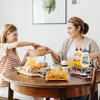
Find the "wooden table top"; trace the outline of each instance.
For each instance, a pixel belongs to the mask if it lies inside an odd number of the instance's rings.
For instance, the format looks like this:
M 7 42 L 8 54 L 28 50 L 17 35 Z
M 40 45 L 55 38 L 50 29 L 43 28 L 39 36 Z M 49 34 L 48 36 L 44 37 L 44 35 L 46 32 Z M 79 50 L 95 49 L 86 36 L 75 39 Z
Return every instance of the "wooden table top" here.
M 58 87 L 59 88 L 63 88 L 67 86 L 71 87 L 74 86 L 82 86 L 91 85 L 92 80 L 90 79 L 81 79 L 75 76 L 70 75 L 70 77 L 69 81 L 46 81 L 45 78 L 40 77 L 36 77 L 28 76 L 21 74 L 17 73 L 17 70 L 15 69 L 11 69 L 13 70 L 10 70 L 4 73 L 3 75 L 4 79 L 8 81 L 8 82 L 15 83 L 25 86 L 33 87 L 42 88 L 53 88 Z M 97 74 L 97 78 L 96 83 L 100 83 L 100 71 L 98 71 Z

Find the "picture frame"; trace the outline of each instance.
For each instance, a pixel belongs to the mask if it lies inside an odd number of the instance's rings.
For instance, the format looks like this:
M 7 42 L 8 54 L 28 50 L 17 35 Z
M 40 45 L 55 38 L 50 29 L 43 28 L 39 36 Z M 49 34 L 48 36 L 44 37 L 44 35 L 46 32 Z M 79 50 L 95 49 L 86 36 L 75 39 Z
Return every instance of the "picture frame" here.
M 66 24 L 67 20 L 67 1 L 65 0 L 32 0 L 32 24 Z
M 77 0 L 72 0 L 72 4 L 76 4 L 75 5 L 77 4 Z

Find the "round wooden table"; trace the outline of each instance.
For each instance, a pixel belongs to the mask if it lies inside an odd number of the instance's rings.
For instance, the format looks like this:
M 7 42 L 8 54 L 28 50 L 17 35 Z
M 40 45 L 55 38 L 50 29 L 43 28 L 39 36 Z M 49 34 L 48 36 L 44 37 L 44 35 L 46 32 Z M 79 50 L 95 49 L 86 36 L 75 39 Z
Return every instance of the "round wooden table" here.
M 38 97 L 45 97 L 49 100 L 49 98 L 60 98 L 60 100 L 66 100 L 66 98 L 82 96 L 90 94 L 91 90 L 90 91 L 91 87 L 91 84 L 92 80 L 90 79 L 81 79 L 75 76 L 70 75 L 70 77 L 69 81 L 45 81 L 45 78 L 39 77 L 34 77 L 28 76 L 21 74 L 17 73 L 17 70 L 13 69 L 8 71 L 3 74 L 4 79 L 10 83 L 9 89 L 8 100 L 12 100 L 13 96 L 13 91 L 14 91 L 27 95 Z M 100 83 L 100 71 L 97 72 L 97 76 L 95 90 L 96 92 L 98 89 L 98 83 Z

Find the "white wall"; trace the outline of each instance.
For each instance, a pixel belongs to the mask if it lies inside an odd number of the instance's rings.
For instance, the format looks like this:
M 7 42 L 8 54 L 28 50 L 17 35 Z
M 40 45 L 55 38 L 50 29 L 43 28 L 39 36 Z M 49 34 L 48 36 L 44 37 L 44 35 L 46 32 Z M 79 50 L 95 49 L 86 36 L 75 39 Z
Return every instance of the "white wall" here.
M 0 27 L 5 24 L 10 23 L 14 24 L 17 26 L 19 33 L 19 40 L 23 40 L 32 41 L 39 43 L 43 45 L 46 45 L 56 51 L 58 51 L 61 45 L 63 40 L 68 37 L 67 31 L 66 28 L 66 24 L 48 24 L 36 25 L 32 25 L 32 0 L 0 0 Z M 80 0 L 80 5 L 72 5 L 71 0 L 67 0 L 67 13 L 68 19 L 73 16 L 78 16 L 82 18 L 90 25 L 90 29 L 88 35 L 88 36 L 92 38 L 96 41 L 100 48 L 100 41 L 99 37 L 100 31 L 100 15 L 99 11 L 100 7 L 100 0 Z M 29 48 L 30 47 L 24 48 L 25 47 L 18 49 L 19 54 L 21 58 L 21 60 L 25 53 L 27 48 Z M 47 58 L 47 62 L 50 64 L 52 64 L 52 61 L 50 55 L 48 55 Z M 43 60 L 43 57 L 40 58 L 42 58 L 41 61 Z
M 0 27 L 5 24 L 10 23 L 14 24 L 17 26 L 19 33 L 19 40 L 22 40 L 33 41 L 49 47 L 56 51 L 58 51 L 60 48 L 63 40 L 68 37 L 67 31 L 66 24 L 48 24 L 36 25 L 32 25 L 32 0 L 0 0 Z M 90 26 L 90 30 L 88 34 L 88 36 L 94 39 L 98 44 L 100 46 L 99 34 L 100 30 L 99 25 L 100 27 L 100 15 L 98 12 L 100 1 L 98 0 L 80 0 L 80 5 L 73 5 L 71 4 L 71 0 L 67 0 L 67 13 L 68 19 L 72 16 L 78 16 L 84 19 Z M 21 58 L 23 57 L 27 49 L 32 47 L 24 47 L 19 49 L 18 50 L 19 54 Z M 51 56 L 49 55 L 47 55 L 47 59 L 46 61 L 50 64 L 52 64 Z M 41 61 L 43 61 L 43 57 L 41 57 Z
M 87 36 L 88 36 L 96 41 L 100 48 L 100 39 L 99 38 L 100 34 L 99 36 L 100 32 L 100 15 L 99 10 L 100 8 L 99 3 L 100 5 L 100 0 L 76 0 L 80 2 L 80 4 L 78 5 L 72 5 L 71 1 L 73 0 L 67 0 L 68 2 L 67 1 L 67 5 L 68 11 L 67 9 L 68 13 L 68 18 L 70 18 L 72 16 L 77 16 L 83 19 L 84 21 L 84 22 L 88 23 L 90 28 L 88 33 Z

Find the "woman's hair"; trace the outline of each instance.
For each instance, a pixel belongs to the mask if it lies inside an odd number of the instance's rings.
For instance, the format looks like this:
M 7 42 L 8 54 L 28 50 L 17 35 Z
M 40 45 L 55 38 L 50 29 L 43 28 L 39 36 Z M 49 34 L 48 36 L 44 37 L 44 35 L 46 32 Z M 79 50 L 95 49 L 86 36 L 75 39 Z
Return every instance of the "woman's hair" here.
M 6 43 L 6 39 L 5 34 L 7 34 L 8 35 L 17 30 L 16 26 L 15 26 L 12 24 L 6 24 L 1 28 L 0 33 L 0 43 Z M 16 48 L 13 49 L 13 50 L 16 55 L 17 55 Z
M 84 23 L 84 22 L 81 18 L 77 17 L 71 17 L 68 22 L 73 24 L 77 29 L 78 26 L 82 27 L 80 29 L 80 33 L 85 35 L 85 33 L 86 35 L 89 29 L 89 25 L 86 23 Z

